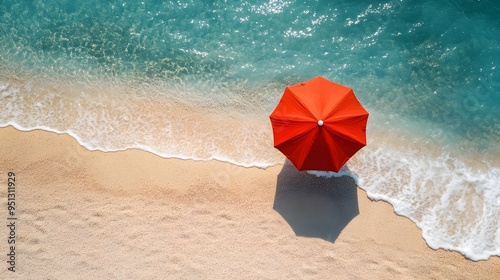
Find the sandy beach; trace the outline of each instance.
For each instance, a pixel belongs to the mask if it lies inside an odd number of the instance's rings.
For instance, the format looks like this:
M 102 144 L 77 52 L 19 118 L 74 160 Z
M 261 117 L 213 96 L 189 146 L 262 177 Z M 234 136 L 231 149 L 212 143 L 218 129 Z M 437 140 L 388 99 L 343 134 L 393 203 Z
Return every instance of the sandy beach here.
M 0 129 L 0 171 L 1 219 L 9 226 L 7 202 L 9 172 L 15 173 L 15 272 L 9 271 L 10 229 L 4 225 L 0 231 L 1 279 L 500 279 L 500 257 L 493 257 L 486 261 L 475 262 L 465 259 L 460 253 L 430 249 L 422 238 L 420 231 L 411 220 L 395 215 L 390 204 L 371 201 L 351 177 L 325 179 L 296 171 L 286 163 L 266 169 L 240 167 L 217 161 L 207 162 L 162 158 L 147 152 L 136 150 L 110 152 L 88 151 L 70 136 L 41 131 L 24 132 L 9 127 Z

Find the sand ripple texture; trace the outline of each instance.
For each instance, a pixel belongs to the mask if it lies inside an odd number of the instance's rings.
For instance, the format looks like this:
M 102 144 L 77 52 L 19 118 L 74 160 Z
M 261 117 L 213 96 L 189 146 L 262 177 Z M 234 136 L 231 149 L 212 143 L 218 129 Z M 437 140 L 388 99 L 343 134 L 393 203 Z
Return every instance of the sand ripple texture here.
M 277 190 L 277 177 L 285 166 L 281 165 L 266 169 L 244 168 L 221 162 L 198 162 L 173 159 L 166 160 L 142 151 L 128 151 L 112 153 L 92 152 L 83 148 L 72 138 L 45 132 L 18 132 L 10 127 L 0 130 L 2 148 L 9 146 L 9 151 L 0 150 L 0 169 L 15 169 L 19 183 L 18 189 L 19 215 L 19 269 L 12 279 L 149 279 L 153 278 L 174 279 L 338 279 L 493 279 L 499 275 L 500 259 L 494 258 L 486 262 L 471 262 L 456 253 L 431 250 L 426 246 L 414 224 L 405 218 L 394 215 L 391 206 L 382 202 L 370 202 L 363 191 L 358 190 L 359 214 L 344 229 L 334 243 L 318 238 L 298 237 L 279 213 L 272 209 Z M 304 173 L 308 183 L 327 182 L 341 187 L 356 182 L 339 178 L 324 178 Z M 305 178 L 289 182 L 288 187 L 292 189 L 303 183 Z M 3 198 L 6 190 L 1 190 Z

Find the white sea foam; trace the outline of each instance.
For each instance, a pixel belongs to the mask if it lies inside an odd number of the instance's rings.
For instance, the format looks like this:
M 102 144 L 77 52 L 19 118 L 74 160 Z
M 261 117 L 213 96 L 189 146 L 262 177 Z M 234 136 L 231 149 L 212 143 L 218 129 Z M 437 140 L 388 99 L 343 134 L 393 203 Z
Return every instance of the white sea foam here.
M 347 167 L 347 165 L 344 165 L 339 172 L 319 171 L 306 171 L 310 174 L 314 175 L 318 177 L 330 178 L 335 177 L 340 177 L 347 176 L 353 178 L 354 182 L 358 183 L 358 177 L 350 171 Z
M 461 161 L 446 154 L 436 157 L 430 157 L 410 151 L 395 150 L 390 147 L 385 146 L 368 148 L 357 155 L 355 171 L 360 178 L 360 187 L 366 190 L 369 197 L 375 200 L 385 200 L 393 205 L 396 213 L 409 218 L 416 223 L 418 227 L 422 229 L 422 235 L 430 247 L 436 249 L 440 248 L 450 250 L 459 251 L 471 260 L 484 260 L 493 255 L 500 255 L 500 190 L 498 182 L 500 175 L 500 169 L 494 166 L 488 169 L 472 168 Z
M 116 151 L 131 149 L 141 149 L 158 155 L 165 158 L 174 158 L 198 160 L 219 160 L 245 167 L 256 167 L 265 168 L 282 162 L 282 157 L 272 146 L 272 140 L 266 137 L 272 132 L 267 115 L 245 114 L 236 111 L 228 112 L 227 107 L 221 106 L 217 95 L 209 102 L 191 100 L 195 94 L 187 95 L 189 100 L 182 100 L 178 93 L 165 92 L 157 88 L 145 88 L 153 98 L 147 98 L 132 89 L 124 87 L 88 87 L 84 85 L 72 86 L 61 82 L 56 85 L 37 82 L 36 86 L 32 88 L 32 82 L 14 84 L 0 92 L 0 102 L 4 109 L 0 113 L 0 126 L 4 127 L 10 125 L 20 130 L 26 131 L 40 129 L 62 134 L 68 134 L 89 150 Z

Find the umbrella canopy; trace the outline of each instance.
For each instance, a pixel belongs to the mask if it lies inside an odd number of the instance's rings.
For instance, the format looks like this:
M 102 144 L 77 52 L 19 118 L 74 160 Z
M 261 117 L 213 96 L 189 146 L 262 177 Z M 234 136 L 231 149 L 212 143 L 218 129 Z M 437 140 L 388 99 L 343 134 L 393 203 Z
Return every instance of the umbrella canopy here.
M 273 129 L 274 141 L 274 146 L 284 154 L 295 166 L 299 170 L 317 170 L 338 172 L 347 161 L 360 149 L 366 145 L 366 126 L 369 113 L 361 106 L 352 89 L 330 81 L 319 76 L 314 79 L 286 87 L 283 96 L 275 109 L 270 116 Z

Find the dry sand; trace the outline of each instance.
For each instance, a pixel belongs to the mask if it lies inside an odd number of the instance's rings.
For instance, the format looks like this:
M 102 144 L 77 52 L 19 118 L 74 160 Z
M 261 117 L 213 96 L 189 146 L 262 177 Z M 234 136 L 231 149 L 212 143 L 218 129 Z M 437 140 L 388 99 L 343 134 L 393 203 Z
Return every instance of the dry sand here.
M 350 177 L 325 179 L 298 172 L 286 164 L 266 169 L 244 168 L 221 162 L 200 162 L 163 158 L 138 150 L 109 153 L 86 150 L 71 137 L 42 131 L 21 132 L 9 127 L 0 129 L 0 186 L 1 204 L 0 217 L 7 225 L 7 173 L 13 171 L 16 179 L 16 272 L 7 271 L 9 227 L 2 226 L 0 231 L 1 279 L 500 279 L 500 257 L 492 257 L 489 261 L 473 262 L 454 252 L 430 249 L 422 239 L 420 230 L 408 219 L 395 215 L 390 204 L 370 201 Z M 316 236 L 320 238 L 297 236 L 295 232 L 300 235 Z

